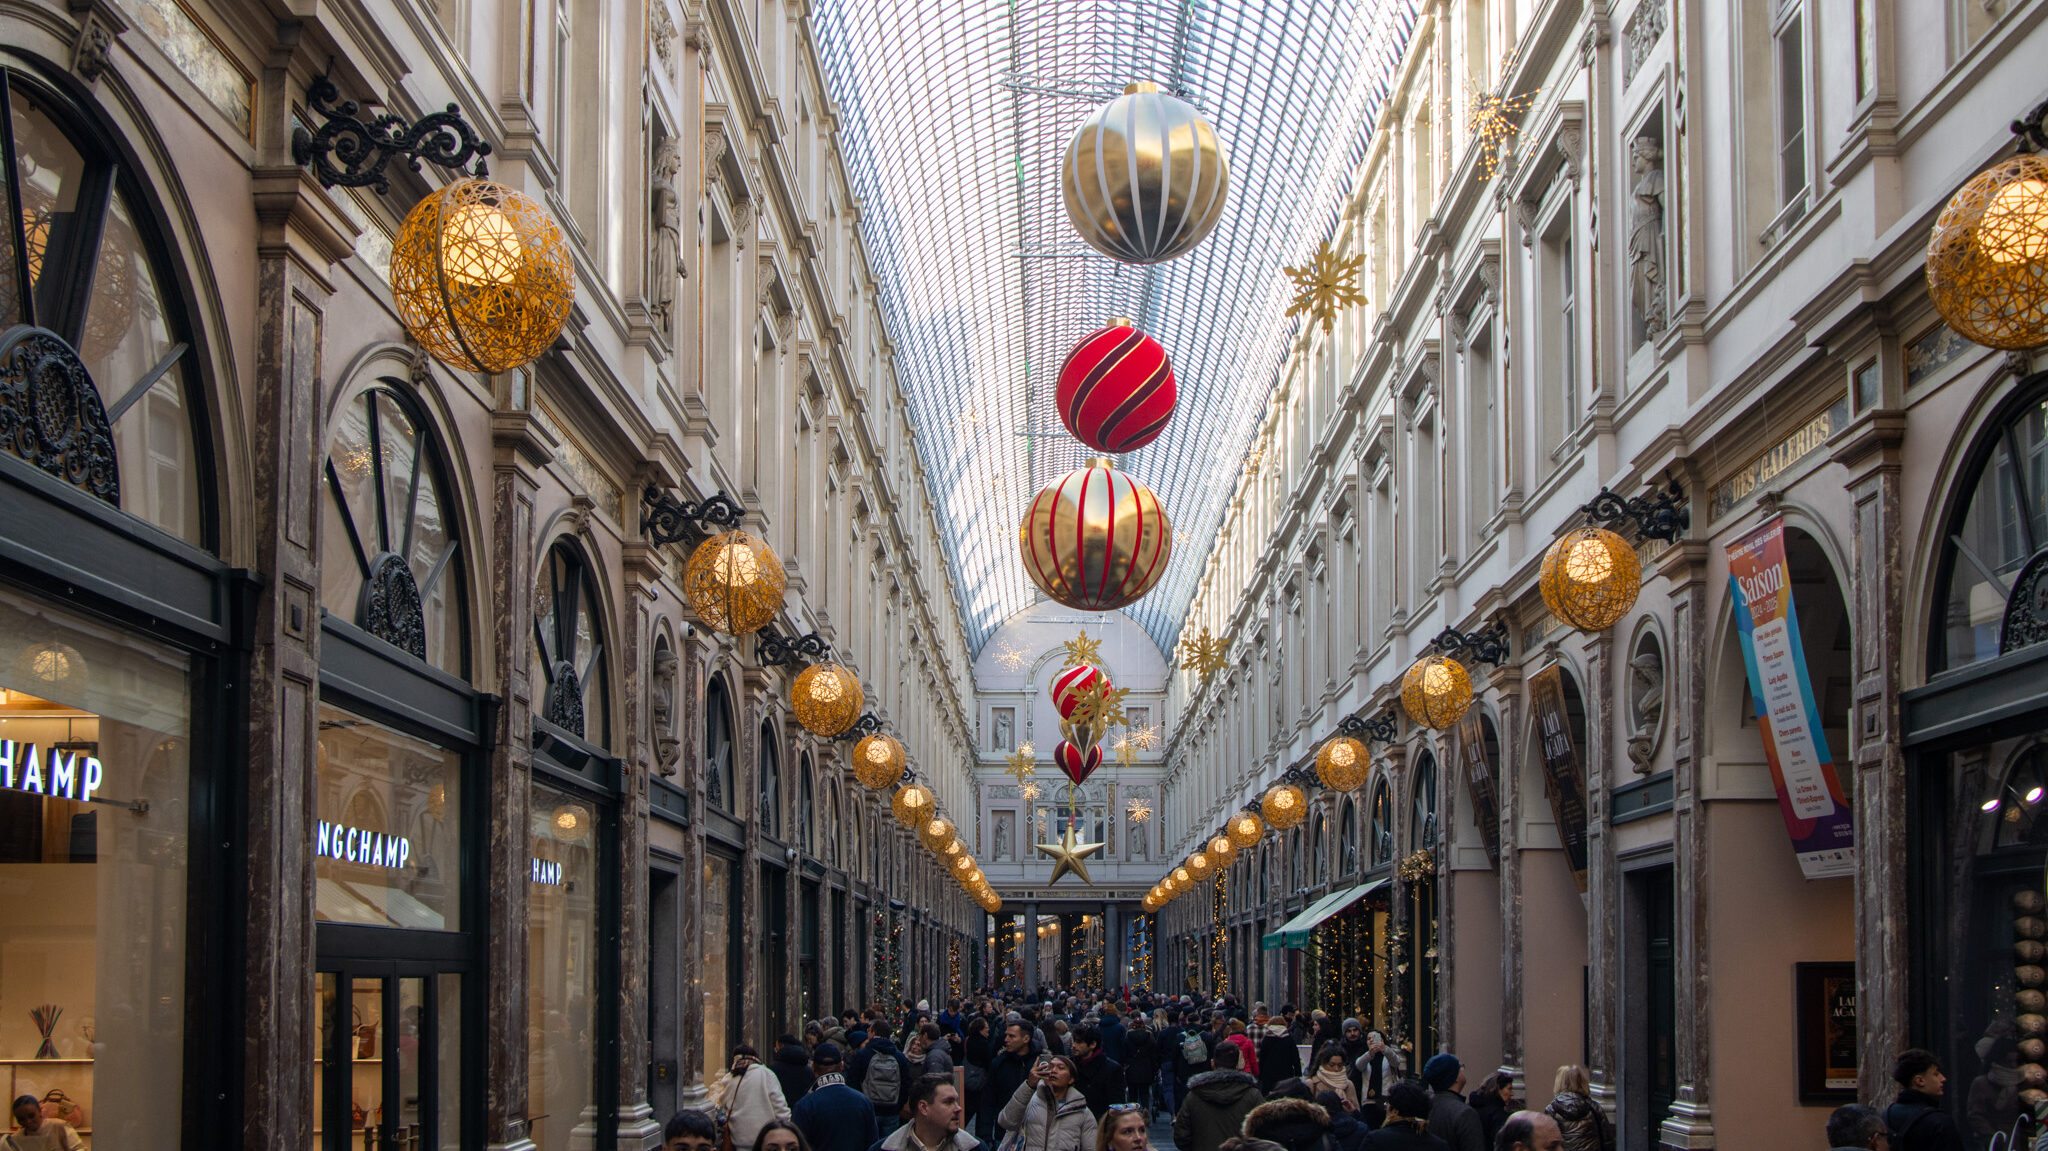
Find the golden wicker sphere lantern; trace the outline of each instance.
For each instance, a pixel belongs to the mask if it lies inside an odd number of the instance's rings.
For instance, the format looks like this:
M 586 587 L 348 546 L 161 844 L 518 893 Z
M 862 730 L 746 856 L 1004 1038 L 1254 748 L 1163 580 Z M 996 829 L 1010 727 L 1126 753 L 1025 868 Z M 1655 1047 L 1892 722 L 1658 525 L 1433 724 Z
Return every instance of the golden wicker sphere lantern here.
M 915 831 L 924 829 L 936 816 L 935 797 L 931 791 L 920 784 L 913 782 L 900 787 L 894 794 L 891 805 L 892 814 L 900 824 Z
M 1287 830 L 1301 823 L 1308 815 L 1308 800 L 1304 789 L 1290 783 L 1280 783 L 1269 789 L 1261 799 L 1261 810 L 1266 822 L 1277 830 Z
M 1581 527 L 1557 539 L 1546 552 L 1540 568 L 1539 590 L 1552 613 L 1569 625 L 1584 631 L 1603 631 L 1623 618 L 1635 604 L 1642 584 L 1640 561 L 1634 549 L 1617 533 L 1599 527 Z
M 1191 887 L 1195 881 L 1194 876 L 1186 866 L 1180 866 L 1175 868 L 1172 874 L 1174 882 L 1178 890 L 1185 890 Z
M 885 733 L 877 733 L 865 737 L 856 744 L 852 757 L 852 765 L 857 781 L 871 789 L 880 790 L 900 782 L 906 762 L 906 751 L 895 738 Z
M 797 720 L 808 732 L 824 737 L 834 737 L 848 730 L 860 715 L 865 702 L 863 691 L 857 677 L 846 667 L 829 661 L 811 665 L 799 674 L 792 688 L 793 706 Z
M 1259 814 L 1249 811 L 1240 811 L 1232 816 L 1226 823 L 1226 834 L 1234 845 L 1241 849 L 1251 847 L 1258 843 L 1265 830 Z
M 1950 327 L 1974 343 L 1999 349 L 2022 350 L 2048 344 L 2048 159 L 2020 153 L 1976 174 L 1957 191 L 1940 214 L 1930 234 L 1925 263 L 1930 299 Z
M 1204 850 L 1207 855 L 1220 866 L 1232 863 L 1238 851 L 1237 845 L 1226 835 L 1219 834 L 1209 840 Z
M 1197 245 L 1219 220 L 1228 192 L 1228 162 L 1212 125 L 1192 106 L 1148 81 L 1127 84 L 1124 94 L 1092 110 L 1071 137 L 1062 166 L 1062 195 L 1071 224 L 1092 247 L 1122 262 L 1143 265 L 1173 259 Z
M 389 270 L 394 302 L 403 325 L 426 352 L 453 368 L 485 373 L 503 373 L 530 363 L 554 344 L 574 299 L 573 263 L 562 231 L 537 201 L 512 188 L 485 179 L 457 179 L 422 199 L 408 214 L 392 247 Z
M 1189 855 L 1185 865 L 1190 874 L 1198 881 L 1210 878 L 1215 873 L 1215 865 L 1203 851 L 1197 850 Z
M 1318 752 L 1316 759 L 1316 767 L 1319 779 L 1326 788 L 1345 792 L 1353 791 L 1364 783 L 1370 772 L 1370 756 L 1365 744 L 1351 736 L 1339 735 L 1326 742 Z
M 985 878 L 981 869 L 976 866 L 972 866 L 962 879 L 962 884 L 972 891 L 978 889 Z
M 957 837 L 957 829 L 951 821 L 942 816 L 935 816 L 921 827 L 918 832 L 920 842 L 928 851 L 946 856 L 952 862 L 966 857 L 966 850 Z M 957 854 L 950 849 L 957 845 L 962 849 Z
M 1439 731 L 1448 729 L 1462 718 L 1473 702 L 1473 688 L 1469 673 L 1460 662 L 1447 656 L 1434 654 L 1418 659 L 1404 674 L 1401 692 L 1403 707 L 1413 722 Z
M 976 864 L 971 854 L 963 854 L 953 860 L 951 865 L 952 871 L 956 878 L 964 879 L 968 875 L 976 870 Z
M 757 630 L 769 623 L 782 606 L 788 578 L 781 562 L 763 538 L 742 529 L 718 534 L 696 547 L 685 567 L 682 590 L 693 611 L 709 628 L 737 636 Z

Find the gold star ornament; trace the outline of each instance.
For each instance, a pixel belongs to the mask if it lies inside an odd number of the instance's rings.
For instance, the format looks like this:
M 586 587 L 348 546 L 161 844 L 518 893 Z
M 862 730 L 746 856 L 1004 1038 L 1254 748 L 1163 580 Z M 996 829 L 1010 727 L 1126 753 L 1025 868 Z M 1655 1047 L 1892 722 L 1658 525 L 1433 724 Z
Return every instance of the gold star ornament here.
M 1008 757 L 1005 772 L 1017 778 L 1020 784 L 1035 774 L 1035 751 L 1028 742 Z
M 1047 885 L 1057 883 L 1062 876 L 1070 872 L 1079 876 L 1083 883 L 1092 886 L 1092 880 L 1084 862 L 1087 857 L 1100 851 L 1107 845 L 1103 843 L 1080 843 L 1073 827 L 1069 826 L 1063 833 L 1060 841 L 1056 843 L 1039 843 L 1035 845 L 1037 851 L 1053 859 L 1056 863 Z
M 1206 626 L 1197 636 L 1183 642 L 1181 651 L 1180 666 L 1184 669 L 1194 671 L 1205 679 L 1224 666 L 1227 661 L 1227 641 L 1215 637 Z
M 1090 638 L 1083 629 L 1075 639 L 1063 643 L 1062 647 L 1065 653 L 1062 669 L 1086 665 L 1098 667 L 1101 661 L 1100 640 Z
M 1359 279 L 1365 258 L 1362 252 L 1347 259 L 1338 257 L 1328 241 L 1324 241 L 1310 262 L 1304 266 L 1282 268 L 1296 285 L 1295 297 L 1285 314 L 1289 316 L 1306 315 L 1313 322 L 1318 322 L 1326 333 L 1331 332 L 1338 309 L 1364 304 L 1365 298 L 1359 288 Z

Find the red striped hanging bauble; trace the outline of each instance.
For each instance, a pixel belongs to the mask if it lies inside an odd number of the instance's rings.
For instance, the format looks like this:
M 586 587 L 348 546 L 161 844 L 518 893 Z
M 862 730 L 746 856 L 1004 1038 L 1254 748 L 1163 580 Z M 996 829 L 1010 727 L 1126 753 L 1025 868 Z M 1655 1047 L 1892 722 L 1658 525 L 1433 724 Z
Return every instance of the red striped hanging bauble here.
M 1103 761 L 1103 752 L 1099 745 L 1088 746 L 1085 750 L 1066 740 L 1061 740 L 1055 747 L 1053 758 L 1056 765 L 1077 785 L 1081 784 L 1100 767 Z
M 1161 344 L 1123 320 L 1118 320 L 1082 339 L 1069 354 L 1059 374 L 1056 387 L 1057 410 L 1069 433 L 1096 451 L 1127 453 L 1155 441 L 1173 414 L 1177 400 L 1177 389 L 1170 361 Z
M 1061 718 L 1071 718 L 1084 693 L 1091 689 L 1099 692 L 1106 684 L 1106 678 L 1100 670 L 1090 665 L 1083 664 L 1063 669 L 1053 679 L 1050 686 L 1051 698 Z
M 1093 465 L 1069 472 L 1040 491 L 1029 506 L 1020 529 L 1020 554 L 1031 580 L 1054 601 L 1079 610 L 1111 610 L 1132 603 L 1150 591 L 1163 576 L 1172 552 L 1172 526 L 1157 496 L 1144 485 L 1099 459 Z

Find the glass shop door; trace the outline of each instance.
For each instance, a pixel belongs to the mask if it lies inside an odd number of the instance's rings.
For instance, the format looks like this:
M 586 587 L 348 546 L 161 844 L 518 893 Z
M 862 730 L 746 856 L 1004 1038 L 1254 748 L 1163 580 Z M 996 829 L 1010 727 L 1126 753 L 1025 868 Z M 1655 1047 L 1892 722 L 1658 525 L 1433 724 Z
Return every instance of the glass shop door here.
M 435 970 L 432 964 L 387 960 L 323 962 L 315 977 L 315 1151 L 438 1151 L 460 1147 L 460 1063 L 461 974 Z

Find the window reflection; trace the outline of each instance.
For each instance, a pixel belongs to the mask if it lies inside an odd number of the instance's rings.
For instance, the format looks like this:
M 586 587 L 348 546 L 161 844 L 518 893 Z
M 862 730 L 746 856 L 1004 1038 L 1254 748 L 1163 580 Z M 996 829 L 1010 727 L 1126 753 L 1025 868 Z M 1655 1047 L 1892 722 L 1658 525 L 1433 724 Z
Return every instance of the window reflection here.
M 594 1079 L 598 1011 L 596 997 L 597 882 L 595 808 L 584 800 L 537 782 L 532 786 L 529 879 L 529 1129 L 540 1148 L 588 1146 L 595 1142 L 591 1122 L 597 1110 Z
M 1973 486 L 1968 505 L 1946 539 L 1944 562 L 1948 589 L 1943 631 L 1946 641 L 1946 660 L 1941 669 L 1958 668 L 1997 656 L 2000 628 L 2012 581 L 2031 556 L 2048 545 L 2048 396 L 2026 405 L 1995 437 L 1983 469 Z

